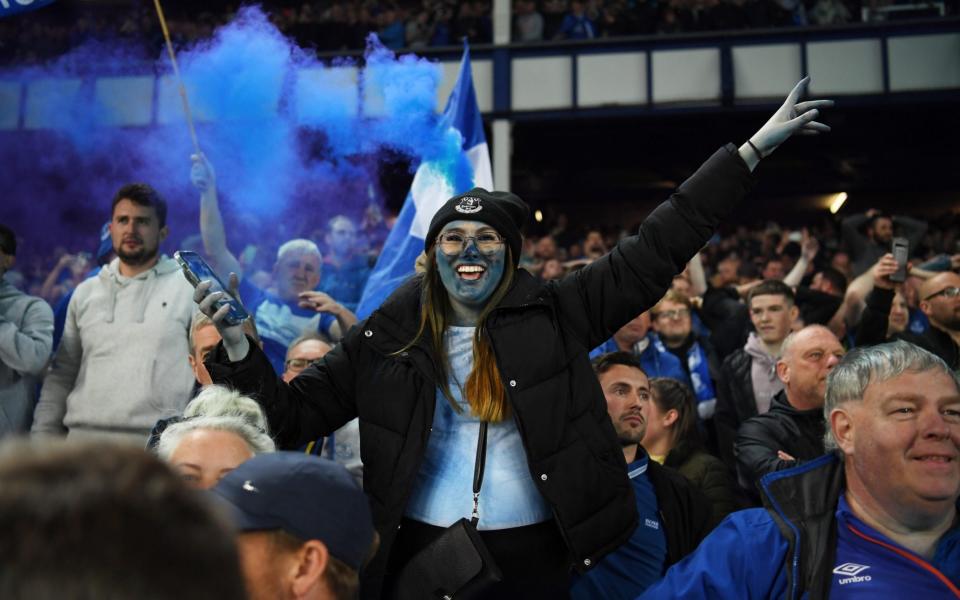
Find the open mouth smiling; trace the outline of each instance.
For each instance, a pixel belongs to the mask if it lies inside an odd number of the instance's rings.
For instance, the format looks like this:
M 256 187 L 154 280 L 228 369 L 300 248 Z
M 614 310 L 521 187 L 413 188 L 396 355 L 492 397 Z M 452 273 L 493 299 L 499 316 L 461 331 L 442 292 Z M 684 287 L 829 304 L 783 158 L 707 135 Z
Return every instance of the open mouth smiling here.
M 476 281 L 480 279 L 487 270 L 485 266 L 474 264 L 463 264 L 456 267 L 457 276 L 462 279 L 468 281 Z

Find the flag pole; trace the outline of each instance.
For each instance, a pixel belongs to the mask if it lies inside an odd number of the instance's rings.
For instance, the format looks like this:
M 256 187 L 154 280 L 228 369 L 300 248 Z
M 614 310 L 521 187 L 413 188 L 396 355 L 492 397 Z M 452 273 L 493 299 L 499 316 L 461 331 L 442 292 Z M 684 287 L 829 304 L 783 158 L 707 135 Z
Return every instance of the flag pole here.
M 166 46 L 172 65 L 175 76 L 178 82 L 179 90 L 191 139 L 194 147 L 195 153 L 199 155 L 201 153 L 188 100 L 186 89 L 180 73 L 176 56 L 171 40 L 163 11 L 159 0 L 153 0 L 160 23 Z

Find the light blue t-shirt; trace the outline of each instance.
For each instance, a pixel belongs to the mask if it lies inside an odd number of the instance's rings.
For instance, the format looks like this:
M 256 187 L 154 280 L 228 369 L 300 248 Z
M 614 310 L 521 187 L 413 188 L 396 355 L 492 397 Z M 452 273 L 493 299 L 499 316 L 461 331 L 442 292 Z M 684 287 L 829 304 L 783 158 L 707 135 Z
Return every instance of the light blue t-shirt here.
M 425 454 L 404 515 L 408 518 L 439 527 L 447 527 L 461 518 L 470 518 L 473 506 L 473 479 L 480 422 L 473 414 L 461 391 L 473 367 L 473 339 L 475 328 L 451 326 L 444 333 L 444 345 L 450 364 L 449 387 L 462 412 L 456 413 L 438 387 L 436 394 L 436 406 L 432 429 Z M 490 423 L 488 427 L 485 469 L 479 499 L 479 530 L 491 530 L 521 527 L 546 521 L 552 518 L 552 510 L 536 488 L 529 471 L 526 455 L 514 420 L 509 418 L 499 423 Z

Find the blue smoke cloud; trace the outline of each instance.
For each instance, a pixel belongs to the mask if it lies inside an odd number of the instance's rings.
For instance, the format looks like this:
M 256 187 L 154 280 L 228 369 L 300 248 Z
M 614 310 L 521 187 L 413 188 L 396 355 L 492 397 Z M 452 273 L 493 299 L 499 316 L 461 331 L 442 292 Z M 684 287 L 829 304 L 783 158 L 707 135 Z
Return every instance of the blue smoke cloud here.
M 200 146 L 217 171 L 220 196 L 234 252 L 265 235 L 274 242 L 308 233 L 339 213 L 358 218 L 373 196 L 379 196 L 377 168 L 382 154 L 405 156 L 413 166 L 431 160 L 457 182 L 469 181 L 468 166 L 460 158 L 460 135 L 447 129 L 435 111 L 440 67 L 416 56 L 397 57 L 371 38 L 363 63 L 344 60 L 325 65 L 283 36 L 257 7 L 247 7 L 210 39 L 179 51 L 178 57 L 195 119 Z M 142 180 L 156 187 L 170 204 L 171 251 L 186 237 L 198 231 L 198 193 L 188 184 L 192 147 L 168 57 L 160 48 L 153 58 L 120 43 L 92 43 L 45 67 L 0 72 L 0 79 L 31 83 L 29 105 L 37 109 L 25 116 L 27 124 L 44 122 L 46 127 L 0 133 L 0 183 L 3 187 L 0 221 L 10 223 L 31 246 L 43 247 L 55 242 L 93 247 L 100 225 L 108 219 L 110 199 L 123 183 Z M 139 120 L 150 125 L 116 127 L 124 119 Z M 118 76 L 143 76 L 136 81 L 103 79 Z

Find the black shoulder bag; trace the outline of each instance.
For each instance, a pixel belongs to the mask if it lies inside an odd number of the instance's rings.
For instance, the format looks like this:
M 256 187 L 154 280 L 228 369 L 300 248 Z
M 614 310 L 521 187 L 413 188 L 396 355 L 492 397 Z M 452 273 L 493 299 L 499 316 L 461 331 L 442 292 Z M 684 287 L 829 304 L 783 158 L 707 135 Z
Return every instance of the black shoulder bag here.
M 475 528 L 479 520 L 479 494 L 482 483 L 486 452 L 487 422 L 481 422 L 480 426 L 473 485 L 473 511 L 470 519 L 462 518 L 449 527 L 436 539 L 411 558 L 398 577 L 397 600 L 421 600 L 426 599 L 457 600 L 474 598 L 494 584 L 502 580 L 502 574 Z

